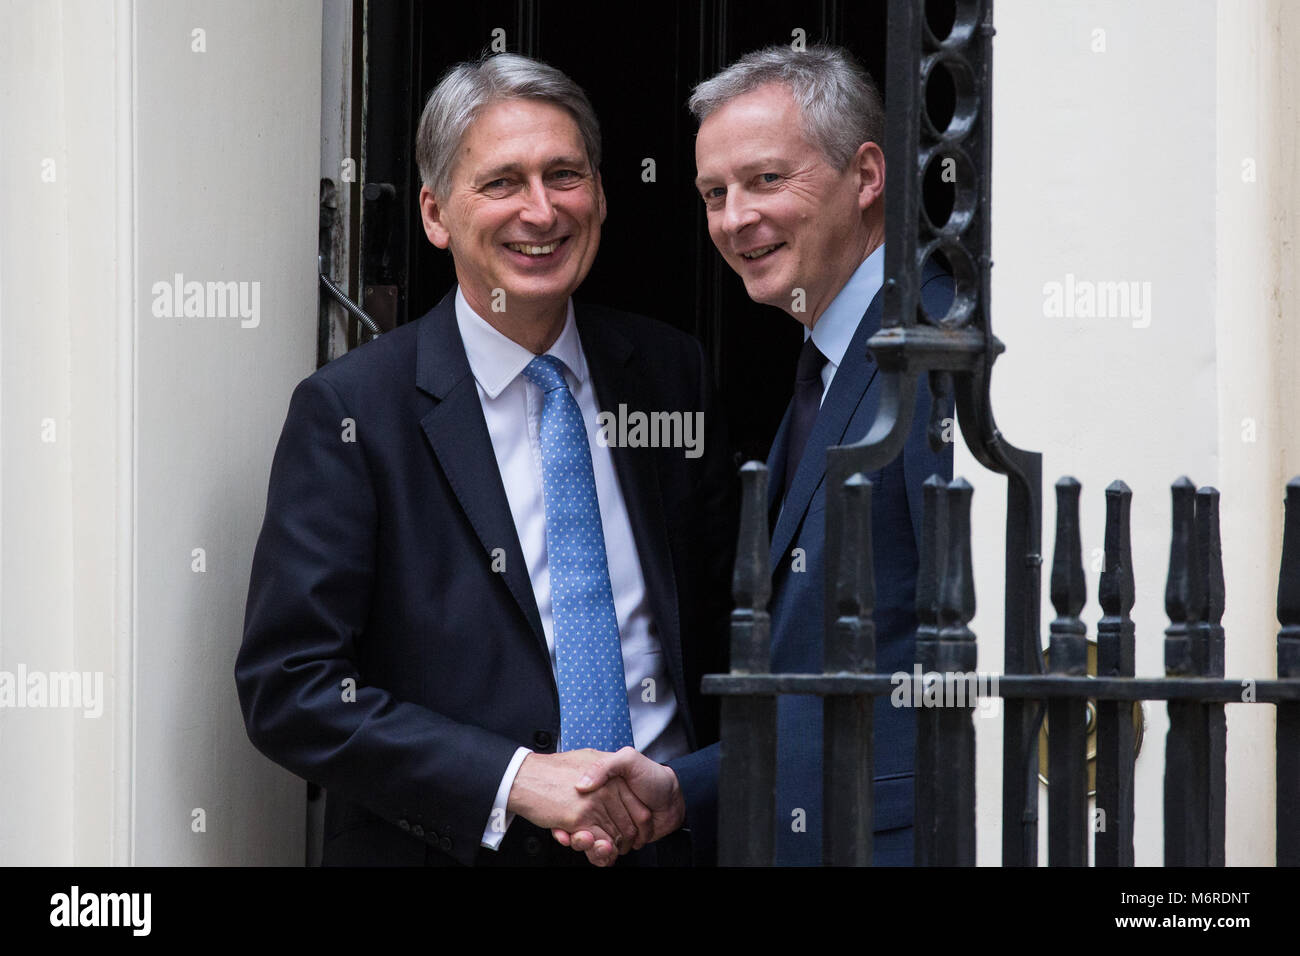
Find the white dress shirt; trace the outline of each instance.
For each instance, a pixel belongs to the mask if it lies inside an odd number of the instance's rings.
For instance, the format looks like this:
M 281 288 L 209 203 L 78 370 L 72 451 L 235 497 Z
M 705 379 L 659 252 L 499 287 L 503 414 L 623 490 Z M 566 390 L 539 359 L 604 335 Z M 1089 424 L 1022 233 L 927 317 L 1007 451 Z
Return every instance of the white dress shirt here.
M 883 284 L 884 248 L 883 243 L 863 261 L 810 330 L 804 327 L 804 339 L 813 338 L 818 350 L 828 359 L 821 372 L 823 383 L 823 401 L 836 371 L 840 365 L 863 316 Z
M 662 764 L 689 751 L 689 747 L 649 604 L 635 540 L 609 448 L 593 439 L 598 432 L 596 396 L 580 341 L 571 299 L 563 331 L 547 352 L 563 362 L 566 381 L 586 423 L 617 622 L 619 629 L 634 747 Z M 521 373 L 535 355 L 491 326 L 471 308 L 458 287 L 455 299 L 456 317 L 530 579 L 554 671 L 556 666 L 552 601 L 546 545 L 546 527 L 540 436 L 542 392 Z M 496 850 L 514 816 L 505 812 L 511 786 L 529 748 L 519 747 L 505 771 L 481 843 Z

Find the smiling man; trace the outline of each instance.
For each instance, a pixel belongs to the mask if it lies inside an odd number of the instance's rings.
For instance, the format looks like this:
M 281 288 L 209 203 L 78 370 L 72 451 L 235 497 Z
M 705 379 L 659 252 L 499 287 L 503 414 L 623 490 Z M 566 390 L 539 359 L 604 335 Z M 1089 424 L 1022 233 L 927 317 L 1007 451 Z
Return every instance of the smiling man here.
M 820 45 L 799 51 L 778 45 L 748 54 L 696 88 L 688 105 L 701 124 L 696 141 L 697 187 L 706 209 L 709 235 L 754 301 L 781 308 L 804 327 L 794 393 L 769 455 L 772 664 L 773 672 L 821 672 L 823 665 L 826 449 L 862 439 L 876 416 L 880 394 L 866 341 L 881 327 L 884 250 L 884 116 L 879 94 L 870 78 L 845 50 Z M 925 438 L 930 411 L 929 390 L 922 387 L 906 447 L 896 460 L 871 476 L 878 672 L 912 671 L 916 630 L 915 601 L 923 481 L 933 473 L 952 478 L 952 445 L 935 454 Z M 820 863 L 822 847 L 822 711 L 817 697 L 784 697 L 778 703 L 776 847 L 779 864 L 802 865 Z M 911 864 L 915 715 L 879 697 L 874 711 L 874 864 Z M 952 299 L 951 277 L 930 266 L 923 277 L 922 299 L 930 315 L 944 316 Z M 699 804 L 694 787 L 716 787 L 716 747 L 692 756 L 695 771 L 682 777 L 689 805 Z M 601 759 L 592 778 L 597 783 L 624 770 L 635 789 L 637 768 L 623 756 Z M 715 761 L 706 774 L 697 765 L 709 756 Z
M 876 86 L 845 50 L 816 45 L 803 52 L 777 46 L 750 54 L 695 90 L 689 105 L 701 124 L 696 142 L 697 180 L 713 242 L 755 301 L 781 308 L 804 327 L 792 399 L 769 456 L 769 503 L 774 524 L 771 544 L 773 668 L 777 673 L 822 671 L 826 448 L 861 440 L 876 416 L 880 389 L 871 389 L 876 369 L 865 343 L 881 327 L 884 250 L 884 114 Z M 925 437 L 930 411 L 929 390 L 922 387 L 907 445 L 895 461 L 871 476 L 878 672 L 911 671 L 915 642 L 915 592 L 920 536 L 922 482 L 933 473 L 952 478 L 952 445 L 935 455 Z M 778 704 L 777 860 L 793 864 L 817 863 L 821 853 L 821 703 L 814 698 L 788 697 Z M 874 708 L 874 861 L 878 866 L 911 864 L 915 715 L 880 698 Z M 931 315 L 944 316 L 952 297 L 951 278 L 932 268 L 923 278 L 922 298 Z
M 272 468 L 266 517 L 255 555 L 237 682 L 249 737 L 268 757 L 327 788 L 325 864 L 483 864 L 608 863 L 633 850 L 641 862 L 664 862 L 664 837 L 681 827 L 687 809 L 673 764 L 717 737 L 698 693 L 701 674 L 718 668 L 725 644 L 734 520 L 733 478 L 699 343 L 661 323 L 571 300 L 595 259 L 606 212 L 597 121 L 582 90 L 557 69 L 523 57 L 504 55 L 453 67 L 429 97 L 417 133 L 421 217 L 430 242 L 452 254 L 458 284 L 429 313 L 326 365 L 296 388 Z M 691 458 L 678 449 L 610 447 L 595 440 L 601 410 L 624 407 L 704 416 L 703 453 Z M 637 792 L 621 776 L 579 793 L 579 780 L 601 753 L 619 752 Z

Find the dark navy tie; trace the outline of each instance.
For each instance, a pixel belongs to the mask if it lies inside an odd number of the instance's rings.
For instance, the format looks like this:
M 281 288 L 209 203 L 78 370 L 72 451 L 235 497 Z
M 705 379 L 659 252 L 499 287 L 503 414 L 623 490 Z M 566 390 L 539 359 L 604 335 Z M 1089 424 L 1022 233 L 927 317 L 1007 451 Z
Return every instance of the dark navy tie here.
M 805 340 L 798 359 L 789 438 L 785 462 L 782 501 L 789 492 L 818 413 L 823 392 L 821 371 L 828 359 L 818 350 L 811 336 Z
M 523 374 L 543 392 L 540 438 L 542 455 L 548 565 L 552 597 L 554 642 L 561 717 L 561 751 L 589 748 L 610 752 L 633 744 L 623 660 L 589 444 L 581 412 L 565 380 L 562 363 L 551 354 L 534 357 Z

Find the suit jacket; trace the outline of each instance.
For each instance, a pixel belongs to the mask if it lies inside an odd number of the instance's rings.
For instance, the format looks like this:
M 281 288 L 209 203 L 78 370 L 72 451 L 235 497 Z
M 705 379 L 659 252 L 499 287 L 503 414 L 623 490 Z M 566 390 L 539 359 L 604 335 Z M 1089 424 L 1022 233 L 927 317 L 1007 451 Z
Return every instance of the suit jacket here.
M 819 672 L 823 669 L 826 473 L 827 448 L 861 440 L 876 417 L 881 388 L 874 386 L 877 368 L 865 344 L 881 325 L 883 295 L 878 292 L 863 316 L 822 403 L 770 542 L 771 586 L 772 672 Z M 952 479 L 952 446 L 948 443 L 938 455 L 929 448 L 926 432 L 930 413 L 929 388 L 922 382 L 906 446 L 896 459 L 872 475 L 872 527 L 876 597 L 876 668 L 883 673 L 912 670 L 915 644 L 915 593 L 920 537 L 922 483 L 933 473 Z M 778 864 L 817 865 L 822 859 L 822 702 L 817 697 L 785 696 L 778 702 L 778 757 L 775 820 Z M 892 707 L 887 696 L 874 705 L 874 864 L 910 866 L 914 792 L 915 714 L 909 709 Z M 697 792 L 717 787 L 718 747 L 690 755 L 678 773 L 692 806 L 705 805 Z M 769 509 L 779 509 L 792 404 L 776 434 L 768 462 Z M 922 298 L 932 314 L 944 315 L 953 296 L 951 277 L 932 267 L 923 275 Z M 801 548 L 803 570 L 795 571 L 791 553 Z M 691 821 L 697 833 L 716 833 L 703 821 Z M 803 831 L 792 828 L 797 818 L 803 820 Z
M 274 761 L 327 789 L 323 862 L 328 865 L 511 864 L 584 863 L 586 859 L 518 816 L 496 852 L 479 847 L 497 789 L 517 746 L 553 753 L 561 730 L 558 696 L 540 617 L 449 294 L 429 313 L 324 366 L 296 386 L 273 462 L 265 518 L 254 556 L 243 638 L 235 672 L 246 727 L 253 744 Z M 695 339 L 651 319 L 575 303 L 576 322 L 600 409 L 704 411 L 704 454 L 692 460 L 679 448 L 610 448 L 642 566 L 655 627 L 692 748 L 717 739 L 717 710 L 699 696 L 700 674 L 725 667 L 730 568 L 735 538 L 735 486 L 720 413 L 715 413 L 703 352 Z M 493 570 L 493 549 L 505 551 L 504 572 Z

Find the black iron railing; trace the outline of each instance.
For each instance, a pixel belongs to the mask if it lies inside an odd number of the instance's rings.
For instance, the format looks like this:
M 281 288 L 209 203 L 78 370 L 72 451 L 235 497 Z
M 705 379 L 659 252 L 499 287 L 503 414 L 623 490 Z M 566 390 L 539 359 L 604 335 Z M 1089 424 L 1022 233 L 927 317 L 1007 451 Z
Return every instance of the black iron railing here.
M 1218 492 L 1181 478 L 1172 485 L 1172 535 L 1166 587 L 1165 677 L 1135 677 L 1129 488 L 1117 481 L 1106 490 L 1105 555 L 1099 590 L 1104 616 L 1098 626 L 1098 675 L 1086 674 L 1086 628 L 1079 616 L 1086 599 L 1079 521 L 1080 484 L 1070 477 L 1058 481 L 1056 538 L 1051 577 L 1052 621 L 1049 674 L 999 674 L 992 692 L 1007 703 L 1046 704 L 1049 719 L 1048 864 L 1086 866 L 1093 832 L 1097 865 L 1133 865 L 1133 773 L 1136 756 L 1132 701 L 1168 701 L 1164 796 L 1164 857 L 1166 866 L 1222 866 L 1225 860 L 1226 704 L 1276 705 L 1276 857 L 1278 865 L 1300 865 L 1300 481 L 1299 476 L 1287 485 L 1278 596 L 1277 679 L 1224 679 L 1224 590 L 1219 541 Z M 874 674 L 870 516 L 871 482 L 856 474 L 838 492 L 846 525 L 837 560 L 827 566 L 835 581 L 837 615 L 827 629 L 825 674 L 769 674 L 770 636 L 767 620 L 766 468 L 753 462 L 743 468 L 742 554 L 736 574 L 732 673 L 706 677 L 706 690 L 724 695 L 721 863 L 759 866 L 773 861 L 776 695 L 817 694 L 825 699 L 824 863 L 865 865 L 871 861 L 871 700 L 892 693 L 904 678 L 913 684 L 908 697 L 917 712 L 915 861 L 919 866 L 975 864 L 975 699 L 924 706 L 928 683 L 970 677 L 976 673 L 975 639 L 967 624 L 975 612 L 970 531 L 971 486 L 964 481 L 927 480 L 918 591 L 917 664 L 924 676 Z M 1093 699 L 1097 706 L 1096 806 L 1089 815 L 1084 703 Z

